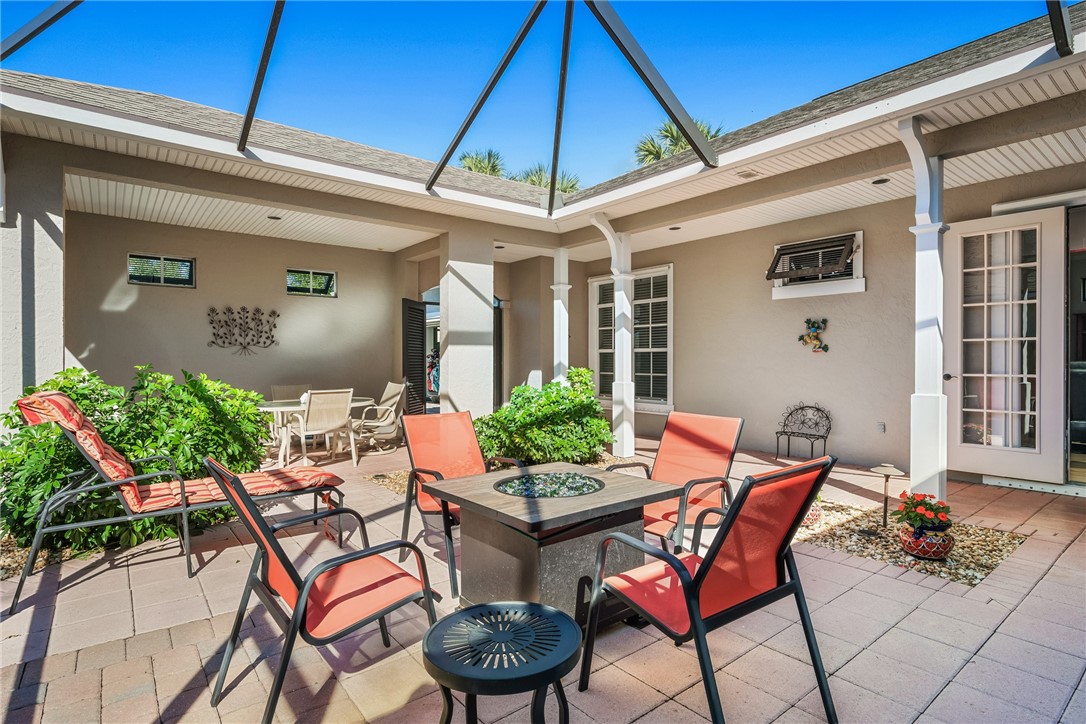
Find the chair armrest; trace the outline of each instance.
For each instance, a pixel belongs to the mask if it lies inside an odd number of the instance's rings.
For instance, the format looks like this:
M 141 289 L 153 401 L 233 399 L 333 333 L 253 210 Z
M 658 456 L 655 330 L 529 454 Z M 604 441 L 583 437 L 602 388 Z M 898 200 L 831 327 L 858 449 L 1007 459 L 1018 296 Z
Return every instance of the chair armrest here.
M 395 409 L 387 406 L 372 405 L 363 408 L 361 417 L 359 422 L 384 422 L 387 416 L 391 416 L 394 420 L 395 416 Z M 378 416 L 375 414 L 379 411 L 385 411 L 382 415 Z M 370 419 L 370 412 L 374 412 L 373 419 Z
M 165 476 L 171 477 L 178 481 L 184 496 L 184 481 L 175 471 L 156 471 L 117 480 L 110 480 L 90 485 L 84 485 L 66 489 L 62 489 L 49 498 L 48 502 L 54 506 L 58 505 L 62 499 L 70 499 L 75 498 L 85 493 L 117 486 L 122 484 L 133 483 Z M 183 496 L 182 503 L 186 502 Z
M 406 548 L 414 553 L 423 585 L 427 589 L 440 601 L 440 596 L 435 592 L 430 587 L 423 554 L 417 546 L 407 541 L 395 540 L 356 551 L 324 561 L 316 565 L 305 577 L 299 599 L 306 600 L 310 590 L 318 577 L 331 570 L 352 562 Z M 303 607 L 298 605 L 295 610 L 295 615 L 299 614 Z
M 408 481 L 409 484 L 418 479 L 418 474 L 427 475 L 433 477 L 436 481 L 445 480 L 444 476 L 439 471 L 428 469 L 415 467 L 410 470 Z
M 692 551 L 695 555 L 699 555 L 700 543 L 700 539 L 704 524 L 705 519 L 711 514 L 719 515 L 725 518 L 729 510 L 726 506 L 721 508 L 708 508 L 702 511 L 698 516 L 695 522 L 692 545 Z
M 650 470 L 648 465 L 643 462 L 631 462 L 629 463 L 624 463 L 614 464 L 606 468 L 607 471 L 613 471 L 626 468 L 632 468 L 637 467 L 643 469 L 646 477 L 650 477 Z
M 525 465 L 520 461 L 513 458 L 496 456 L 489 458 L 485 461 L 486 468 L 488 472 L 491 470 L 491 465 L 494 463 L 513 465 L 519 469 L 525 468 Z
M 611 540 L 636 549 L 647 555 L 662 561 L 676 571 L 682 586 L 686 589 L 691 585 L 692 579 L 689 572 L 680 560 L 673 554 L 650 545 L 643 540 L 639 540 L 627 534 L 619 532 L 606 535 L 600 542 L 597 563 L 597 573 L 602 581 L 603 565 L 607 547 Z
M 270 526 L 270 530 L 275 533 L 287 528 L 339 515 L 348 515 L 354 517 L 358 523 L 364 547 L 369 548 L 368 537 L 363 517 L 355 510 L 348 508 L 341 508 L 337 507 L 315 513 L 300 516 L 281 521 Z

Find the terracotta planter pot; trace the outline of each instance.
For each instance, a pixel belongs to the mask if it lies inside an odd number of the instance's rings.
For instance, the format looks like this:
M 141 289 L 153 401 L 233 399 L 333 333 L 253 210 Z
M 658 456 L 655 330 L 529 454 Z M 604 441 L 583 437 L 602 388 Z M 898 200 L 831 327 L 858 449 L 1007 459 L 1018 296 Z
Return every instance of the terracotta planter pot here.
M 931 560 L 943 560 L 953 548 L 955 542 L 953 536 L 948 533 L 946 528 L 940 530 L 922 529 L 916 532 L 911 526 L 905 525 L 899 531 L 899 540 L 904 550 L 914 557 Z

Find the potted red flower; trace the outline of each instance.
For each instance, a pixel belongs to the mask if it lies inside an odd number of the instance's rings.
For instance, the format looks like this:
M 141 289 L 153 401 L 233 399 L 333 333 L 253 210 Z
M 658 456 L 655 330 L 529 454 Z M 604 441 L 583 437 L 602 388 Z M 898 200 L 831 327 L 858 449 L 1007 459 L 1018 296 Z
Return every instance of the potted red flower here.
M 949 506 L 945 501 L 937 500 L 935 495 L 918 493 L 910 494 L 906 491 L 901 491 L 898 509 L 890 512 L 902 526 L 899 532 L 899 539 L 904 550 L 915 557 L 933 560 L 943 560 L 954 546 L 954 538 L 947 532 L 952 525 Z

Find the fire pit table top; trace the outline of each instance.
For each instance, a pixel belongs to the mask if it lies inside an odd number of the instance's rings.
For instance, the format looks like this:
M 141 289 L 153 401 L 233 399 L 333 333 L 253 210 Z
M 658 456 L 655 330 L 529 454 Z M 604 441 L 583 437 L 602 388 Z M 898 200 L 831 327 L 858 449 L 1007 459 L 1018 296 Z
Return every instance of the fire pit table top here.
M 528 533 L 534 533 L 580 523 L 674 497 L 681 493 L 682 487 L 617 472 L 611 472 L 568 463 L 551 463 L 526 467 L 519 471 L 502 470 L 475 476 L 423 483 L 423 490 L 431 495 Z M 600 489 L 564 497 L 523 497 L 498 490 L 499 484 L 521 480 L 529 476 L 552 476 L 560 473 L 568 480 L 574 479 L 567 474 L 575 474 L 598 481 Z

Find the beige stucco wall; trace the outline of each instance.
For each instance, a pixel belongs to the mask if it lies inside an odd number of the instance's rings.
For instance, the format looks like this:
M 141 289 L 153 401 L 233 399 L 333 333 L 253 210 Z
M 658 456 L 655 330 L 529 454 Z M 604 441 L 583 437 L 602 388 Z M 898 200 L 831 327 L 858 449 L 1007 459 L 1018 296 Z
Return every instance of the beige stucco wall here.
M 745 417 L 746 423 L 741 443 L 744 448 L 773 451 L 777 425 L 786 407 L 799 401 L 820 403 L 830 411 L 834 421 L 828 451 L 858 465 L 890 462 L 904 469 L 909 462 L 909 399 L 913 389 L 914 236 L 907 229 L 914 223 L 912 199 L 907 199 L 633 254 L 634 269 L 673 263 L 676 298 L 674 317 L 674 406 L 678 410 Z M 773 302 L 765 273 L 776 244 L 812 239 L 862 229 L 867 292 Z M 947 191 L 947 222 L 987 216 L 993 203 L 1059 192 L 1080 186 L 1086 170 L 1080 166 Z M 808 316 L 830 320 L 823 339 L 831 346 L 828 353 L 816 354 L 796 341 Z M 571 315 L 580 322 L 579 343 L 570 347 L 587 356 L 587 283 L 578 281 Z M 661 432 L 664 416 L 637 413 L 637 434 L 652 435 Z M 584 264 L 584 278 L 610 273 L 607 259 Z M 876 431 L 877 422 L 885 423 L 886 433 Z
M 310 383 L 323 388 L 353 387 L 358 394 L 376 396 L 391 377 L 401 376 L 394 367 L 393 332 L 399 326 L 401 289 L 393 272 L 393 254 L 341 247 L 185 228 L 69 212 L 66 226 L 65 343 L 86 368 L 98 370 L 108 382 L 128 385 L 134 364 L 151 363 L 160 370 L 179 375 L 182 369 L 204 373 L 268 395 L 272 384 Z M 280 312 L 275 336 L 281 343 L 250 356 L 235 354 L 234 350 L 209 347 L 208 306 L 255 307 Z M 186 289 L 126 284 L 127 252 L 148 252 L 197 258 L 197 289 Z M 337 272 L 338 298 L 287 296 L 285 289 L 286 267 Z

